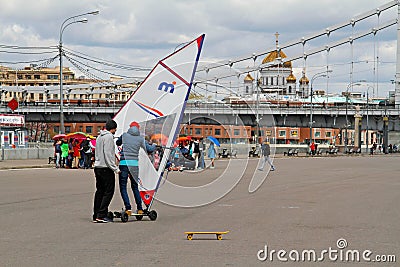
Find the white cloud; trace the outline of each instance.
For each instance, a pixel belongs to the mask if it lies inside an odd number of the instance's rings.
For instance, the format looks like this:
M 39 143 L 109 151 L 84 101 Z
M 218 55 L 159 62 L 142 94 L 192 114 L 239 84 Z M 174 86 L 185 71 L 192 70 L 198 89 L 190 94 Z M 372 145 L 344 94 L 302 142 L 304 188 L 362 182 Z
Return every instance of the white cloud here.
M 203 33 L 207 33 L 202 56 L 203 61 L 216 60 L 225 60 L 275 48 L 275 32 L 279 32 L 280 44 L 295 40 L 339 23 L 350 20 L 358 14 L 371 10 L 388 2 L 377 0 L 328 0 L 322 1 L 310 0 L 306 1 L 292 0 L 222 0 L 218 1 L 204 0 L 175 0 L 161 1 L 157 0 L 137 1 L 119 0 L 79 1 L 75 0 L 65 1 L 54 1 L 46 0 L 32 1 L 15 0 L 3 2 L 0 11 L 0 45 L 37 46 L 54 46 L 58 44 L 60 26 L 64 19 L 70 16 L 98 9 L 101 13 L 96 16 L 87 16 L 89 23 L 82 25 L 72 25 L 64 32 L 63 39 L 64 46 L 92 56 L 126 64 L 151 67 L 160 58 L 173 51 L 177 45 L 192 39 Z M 392 62 L 396 54 L 396 32 L 394 26 L 376 35 L 379 39 L 379 54 L 382 62 Z M 374 41 L 371 36 L 355 42 L 353 61 L 371 61 L 374 56 L 373 47 Z M 354 31 L 364 31 L 388 20 L 397 18 L 397 7 L 391 10 L 382 12 L 378 20 L 377 15 L 355 25 Z M 305 49 L 311 49 L 342 38 L 347 38 L 352 31 L 350 26 L 342 30 L 331 34 L 329 38 L 324 37 L 306 44 Z M 349 44 L 330 51 L 329 61 L 333 64 L 339 62 L 343 64 L 351 61 Z M 326 55 L 320 54 L 307 59 L 307 70 L 317 69 L 327 63 Z M 379 75 L 383 82 L 394 76 L 394 65 L 383 63 L 385 70 Z M 332 73 L 332 78 L 344 83 L 348 76 L 348 66 L 344 65 L 342 72 Z M 286 49 L 285 53 L 290 57 L 303 52 L 300 46 Z M 13 56 L 0 53 L 0 58 L 12 60 Z M 293 62 L 294 66 L 301 69 L 303 62 L 300 60 Z M 253 65 L 252 61 L 241 64 L 238 68 Z

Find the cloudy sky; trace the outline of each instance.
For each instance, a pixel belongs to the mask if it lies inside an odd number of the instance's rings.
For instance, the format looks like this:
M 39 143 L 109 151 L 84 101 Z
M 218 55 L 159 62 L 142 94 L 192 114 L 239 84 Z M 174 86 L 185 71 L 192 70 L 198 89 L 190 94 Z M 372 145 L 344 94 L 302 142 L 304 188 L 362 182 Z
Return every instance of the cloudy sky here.
M 14 1 L 3 1 L 0 10 L 0 64 L 14 68 L 21 68 L 31 61 L 49 59 L 56 55 L 61 23 L 68 17 L 96 10 L 100 12 L 97 16 L 87 15 L 88 23 L 70 25 L 63 33 L 63 46 L 86 57 L 101 59 L 115 63 L 147 68 L 152 68 L 157 61 L 173 51 L 179 45 L 205 33 L 206 37 L 201 60 L 205 64 L 250 56 L 254 53 L 267 52 L 275 47 L 275 32 L 279 32 L 279 43 L 283 44 L 312 34 L 337 24 L 348 21 L 359 14 L 375 9 L 389 2 L 382 0 L 306 0 L 221 0 L 217 1 L 205 0 L 157 0 L 138 1 L 134 0 L 62 1 L 39 0 L 35 1 L 12 0 Z M 353 81 L 365 80 L 381 94 L 394 88 L 390 81 L 394 79 L 396 54 L 396 25 L 356 41 L 352 47 L 348 44 L 317 55 L 308 57 L 306 61 L 298 60 L 292 62 L 295 74 L 299 78 L 304 67 L 309 80 L 315 73 L 325 70 L 327 64 L 332 71 L 328 82 L 324 79 L 315 80 L 314 88 L 323 88 L 327 84 L 332 92 L 343 90 L 350 81 L 350 72 L 353 71 Z M 306 43 L 304 47 L 305 51 L 369 30 L 397 17 L 397 6 L 368 19 L 331 34 Z M 108 73 L 130 77 L 141 77 L 147 74 L 143 71 L 128 71 L 99 65 L 95 67 L 107 73 L 95 74 L 100 76 Z M 263 57 L 259 57 L 255 62 L 251 60 L 240 62 L 233 66 L 234 71 L 242 72 L 248 67 L 261 64 Z M 300 45 L 284 50 L 288 57 L 301 56 L 303 47 Z M 233 71 L 225 66 L 208 74 L 217 78 L 221 72 Z M 91 66 L 97 64 L 81 58 L 78 62 Z M 66 61 L 66 65 L 79 73 L 77 68 Z M 25 47 L 40 47 L 44 49 L 19 49 Z M 58 66 L 57 60 L 49 65 Z M 379 64 L 375 64 L 375 58 L 379 58 Z

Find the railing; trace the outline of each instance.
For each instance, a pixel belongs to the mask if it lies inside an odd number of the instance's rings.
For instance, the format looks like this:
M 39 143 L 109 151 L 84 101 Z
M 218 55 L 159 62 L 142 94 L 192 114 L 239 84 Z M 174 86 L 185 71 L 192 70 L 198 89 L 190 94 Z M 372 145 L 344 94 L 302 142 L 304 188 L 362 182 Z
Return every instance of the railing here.
M 257 109 L 255 104 L 239 104 L 217 103 L 192 102 L 187 104 L 185 113 L 214 114 L 257 114 Z M 64 112 L 83 113 L 116 113 L 125 103 L 125 101 L 111 101 L 108 103 L 98 103 L 94 101 L 91 103 L 83 103 L 79 104 L 66 102 L 64 105 Z M 310 113 L 310 104 L 300 105 L 272 104 L 260 103 L 258 111 L 259 114 L 272 114 L 303 115 Z M 13 113 L 60 113 L 60 108 L 58 103 L 37 102 L 30 102 L 32 103 L 20 104 L 18 109 Z M 360 105 L 360 113 L 365 116 L 368 110 L 368 115 L 375 116 L 383 116 L 385 115 L 392 116 L 400 114 L 400 105 L 392 105 L 388 106 L 376 105 L 371 105 L 367 108 Z M 324 107 L 320 104 L 315 104 L 312 109 L 314 115 L 345 115 L 346 109 L 344 105 L 328 105 Z M 0 113 L 10 113 L 10 109 L 5 102 L 0 103 Z M 352 115 L 356 113 L 355 105 L 348 105 L 347 114 Z

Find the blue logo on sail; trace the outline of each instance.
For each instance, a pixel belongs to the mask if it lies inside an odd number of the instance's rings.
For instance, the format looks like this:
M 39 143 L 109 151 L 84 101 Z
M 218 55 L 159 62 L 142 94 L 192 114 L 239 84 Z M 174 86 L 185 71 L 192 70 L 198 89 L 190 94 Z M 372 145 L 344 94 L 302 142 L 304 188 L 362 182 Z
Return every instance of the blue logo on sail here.
M 174 91 L 176 82 L 174 80 L 172 83 L 162 82 L 159 84 L 158 90 L 160 90 L 171 93 L 171 95 Z

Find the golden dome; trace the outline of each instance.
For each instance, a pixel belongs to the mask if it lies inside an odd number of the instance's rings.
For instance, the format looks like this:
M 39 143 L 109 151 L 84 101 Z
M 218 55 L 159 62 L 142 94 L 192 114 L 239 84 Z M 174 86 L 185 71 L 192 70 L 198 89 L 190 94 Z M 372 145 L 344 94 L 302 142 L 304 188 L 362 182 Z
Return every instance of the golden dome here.
M 271 52 L 263 59 L 262 64 L 271 63 L 269 62 L 274 62 L 278 57 L 278 51 L 276 50 Z M 291 60 L 283 63 L 283 67 L 288 68 L 292 68 Z M 282 51 L 279 52 L 280 58 L 287 58 L 286 54 Z M 278 66 L 276 65 L 275 65 L 276 67 Z
M 286 79 L 287 82 L 296 82 L 296 78 L 293 74 L 293 72 L 290 73 L 290 74 Z
M 309 80 L 304 74 L 304 77 L 303 75 L 299 81 L 300 84 L 309 84 Z
M 250 74 L 246 74 L 248 75 L 244 78 L 244 81 L 252 82 L 254 79 Z

